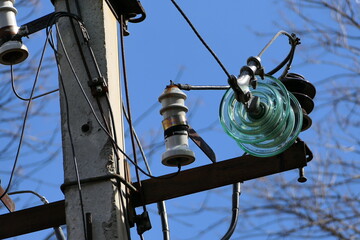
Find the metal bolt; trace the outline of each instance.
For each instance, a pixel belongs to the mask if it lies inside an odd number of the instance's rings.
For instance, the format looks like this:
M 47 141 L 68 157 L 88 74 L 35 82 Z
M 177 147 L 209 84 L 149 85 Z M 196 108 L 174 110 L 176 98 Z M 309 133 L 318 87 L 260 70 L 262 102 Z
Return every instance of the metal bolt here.
M 299 168 L 299 175 L 298 182 L 303 183 L 304 183 L 308 180 L 307 179 L 304 174 L 304 168 L 302 167 L 303 168 Z

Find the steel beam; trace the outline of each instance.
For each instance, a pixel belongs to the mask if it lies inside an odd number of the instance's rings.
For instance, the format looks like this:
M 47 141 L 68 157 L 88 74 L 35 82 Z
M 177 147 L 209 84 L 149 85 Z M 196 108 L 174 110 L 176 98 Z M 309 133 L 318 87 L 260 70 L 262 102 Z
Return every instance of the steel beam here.
M 26 209 L 2 215 L 0 215 L 0 239 L 3 239 L 37 231 L 49 228 L 56 227 L 60 226 L 65 224 L 65 201 L 59 201 L 53 203 L 47 204 Z
M 141 198 L 142 194 L 131 194 L 131 201 L 133 206 L 137 207 L 145 204 L 149 204 L 178 197 L 203 191 L 239 182 L 242 182 L 294 169 L 301 168 L 307 165 L 308 158 L 307 154 L 309 151 L 303 141 L 299 141 L 282 154 L 273 157 L 263 158 L 248 156 L 244 156 L 222 161 L 207 165 L 183 171 L 173 178 L 167 178 L 171 175 L 160 176 L 164 179 L 150 179 L 142 181 L 142 190 L 145 197 Z M 64 200 L 52 203 L 3 215 L 0 215 L 0 239 L 16 236 L 23 234 L 58 226 L 66 224 L 65 215 L 65 205 Z M 133 184 L 138 187 L 138 183 Z M 87 185 L 92 183 L 83 183 Z

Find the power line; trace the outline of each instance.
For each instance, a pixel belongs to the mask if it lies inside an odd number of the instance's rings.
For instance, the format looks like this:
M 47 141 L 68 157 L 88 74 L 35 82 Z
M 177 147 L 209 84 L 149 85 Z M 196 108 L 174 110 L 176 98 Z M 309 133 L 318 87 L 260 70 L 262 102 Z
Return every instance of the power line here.
M 190 20 L 186 15 L 179 5 L 177 4 L 175 0 L 170 0 L 188 24 L 198 38 L 205 47 L 213 57 L 221 68 L 228 78 L 229 80 L 231 77 L 231 76 L 229 72 L 227 70 L 224 65 L 211 48 L 202 37 Z
M 8 183 L 7 187 L 6 187 L 4 192 L 0 197 L 1 200 L 9 190 L 14 176 L 16 167 L 17 165 L 21 150 L 25 131 L 27 121 L 29 112 L 30 112 L 30 108 L 35 90 L 38 80 L 46 48 L 48 39 L 49 39 L 49 35 L 47 34 L 46 38 L 41 55 L 36 73 L 33 85 L 31 90 L 29 99 L 27 103 L 26 109 L 24 114 L 23 121 L 21 129 L 19 143 L 17 149 L 16 154 Z

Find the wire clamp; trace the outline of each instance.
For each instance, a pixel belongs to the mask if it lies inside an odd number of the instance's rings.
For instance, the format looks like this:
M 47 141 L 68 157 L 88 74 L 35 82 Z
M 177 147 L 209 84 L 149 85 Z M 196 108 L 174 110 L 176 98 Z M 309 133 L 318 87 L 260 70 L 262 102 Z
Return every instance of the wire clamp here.
M 81 32 L 86 43 L 88 43 L 90 39 L 90 36 L 85 26 L 84 27 L 84 22 L 83 24 L 80 20 L 79 23 L 79 24 L 81 31 Z
M 251 96 L 249 91 L 247 94 L 245 94 L 237 83 L 237 77 L 233 75 L 232 74 L 228 80 L 228 82 L 230 86 L 233 90 L 235 95 L 236 100 L 239 102 L 246 103 L 250 98 Z
M 97 78 L 93 78 L 93 79 L 88 81 L 88 84 L 91 89 L 91 92 L 94 97 L 99 97 L 103 96 L 108 92 L 108 88 L 105 83 L 104 77 L 101 77 Z
M 146 211 L 139 215 L 136 215 L 135 218 L 136 219 L 134 219 L 137 226 L 137 232 L 140 236 L 141 235 L 145 232 L 151 229 L 152 227 L 150 220 L 149 215 L 147 211 Z

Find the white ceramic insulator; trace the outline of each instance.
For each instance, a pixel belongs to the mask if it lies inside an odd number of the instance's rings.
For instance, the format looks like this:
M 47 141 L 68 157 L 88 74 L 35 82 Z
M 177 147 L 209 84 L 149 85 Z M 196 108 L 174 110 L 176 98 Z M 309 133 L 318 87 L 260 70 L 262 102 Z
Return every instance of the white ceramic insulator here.
M 0 0 L 0 28 L 11 26 L 17 27 L 16 17 L 17 11 L 17 10 L 14 6 L 14 0 Z
M 187 125 L 186 120 L 186 113 L 188 109 L 185 105 L 186 94 L 182 92 L 179 88 L 173 85 L 169 85 L 165 90 L 159 98 L 159 102 L 161 102 L 162 106 L 160 113 L 164 119 L 163 123 L 164 129 L 165 130 L 171 127 L 169 126 Z M 188 134 L 187 130 L 179 130 L 177 134 L 172 135 L 165 138 L 166 151 L 162 154 L 162 162 L 164 165 L 171 166 L 186 165 L 191 163 L 195 160 L 195 156 L 193 152 L 189 147 L 188 142 Z M 174 119 L 173 121 L 168 119 Z

